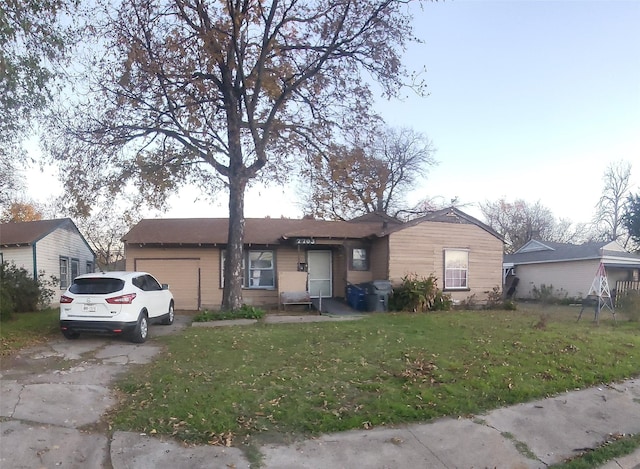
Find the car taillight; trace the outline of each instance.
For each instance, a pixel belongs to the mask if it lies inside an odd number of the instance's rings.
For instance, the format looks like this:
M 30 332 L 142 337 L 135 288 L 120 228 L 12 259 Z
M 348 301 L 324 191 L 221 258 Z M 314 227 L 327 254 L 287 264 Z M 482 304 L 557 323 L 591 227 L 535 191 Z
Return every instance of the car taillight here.
M 110 304 L 131 304 L 134 299 L 135 299 L 136 295 L 135 293 L 130 293 L 132 294 L 128 294 L 111 298 L 106 299 L 106 302 Z
M 64 295 L 62 295 L 60 299 L 60 303 L 63 304 L 67 304 L 73 302 L 74 299 Z

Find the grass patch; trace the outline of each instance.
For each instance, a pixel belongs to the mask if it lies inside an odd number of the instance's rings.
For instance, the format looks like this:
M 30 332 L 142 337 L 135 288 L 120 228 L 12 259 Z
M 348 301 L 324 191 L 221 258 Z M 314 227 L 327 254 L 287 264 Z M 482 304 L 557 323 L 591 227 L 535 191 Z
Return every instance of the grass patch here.
M 125 396 L 118 411 L 112 416 L 112 424 L 119 429 L 175 436 L 188 442 L 222 444 L 250 443 L 252 438 L 296 438 L 328 432 L 398 423 L 425 421 L 443 416 L 468 416 L 491 409 L 548 396 L 561 392 L 629 378 L 640 374 L 638 323 L 602 318 L 597 326 L 586 319 L 576 323 L 577 309 L 557 306 L 553 311 L 546 310 L 542 326 L 539 310 L 517 311 L 448 312 L 424 314 L 377 314 L 358 321 L 293 324 L 267 324 L 222 328 L 190 329 L 180 335 L 158 338 L 167 342 L 167 353 L 153 364 L 135 371 L 117 385 Z
M 640 434 L 634 435 L 613 435 L 601 446 L 563 463 L 551 466 L 550 469 L 595 469 L 600 467 L 607 462 L 630 454 L 640 447 Z
M 24 347 L 35 345 L 43 342 L 56 335 L 60 335 L 59 324 L 59 309 L 49 308 L 38 312 L 20 313 L 14 314 L 11 319 L 5 319 L 0 322 L 0 355 L 5 356 L 10 354 Z

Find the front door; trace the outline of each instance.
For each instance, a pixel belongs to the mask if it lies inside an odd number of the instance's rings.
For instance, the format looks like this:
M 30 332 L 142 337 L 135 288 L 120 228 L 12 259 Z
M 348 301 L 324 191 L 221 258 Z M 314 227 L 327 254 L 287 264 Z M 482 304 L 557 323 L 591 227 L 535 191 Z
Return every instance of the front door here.
M 332 297 L 332 272 L 331 251 L 318 251 L 312 250 L 307 252 L 309 293 L 312 298 L 322 297 L 323 298 Z

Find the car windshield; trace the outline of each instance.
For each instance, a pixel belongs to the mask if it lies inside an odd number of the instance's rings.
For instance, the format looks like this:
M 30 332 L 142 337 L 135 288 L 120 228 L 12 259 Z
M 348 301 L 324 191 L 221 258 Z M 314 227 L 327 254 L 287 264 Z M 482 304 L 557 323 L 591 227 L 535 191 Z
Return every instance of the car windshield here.
M 123 280 L 115 278 L 81 278 L 75 280 L 68 290 L 72 293 L 77 294 L 110 294 L 122 290 L 125 283 Z

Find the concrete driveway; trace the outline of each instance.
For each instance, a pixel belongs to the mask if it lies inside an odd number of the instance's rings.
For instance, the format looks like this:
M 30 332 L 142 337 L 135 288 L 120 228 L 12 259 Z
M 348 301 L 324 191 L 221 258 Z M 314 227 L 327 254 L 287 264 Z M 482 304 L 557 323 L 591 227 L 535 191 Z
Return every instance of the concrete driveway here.
M 191 322 L 189 317 L 177 315 L 173 326 L 153 325 L 150 329 L 150 338 L 145 344 L 131 344 L 127 339 L 84 335 L 77 340 L 67 340 L 62 337 L 40 346 L 24 350 L 14 356 L 3 359 L 0 370 L 0 468 L 119 468 L 132 467 L 128 459 L 131 450 L 123 451 L 120 444 L 131 440 L 132 435 L 121 432 L 111 432 L 104 418 L 108 410 L 117 403 L 117 397 L 111 387 L 114 380 L 119 374 L 150 362 L 161 351 L 161 347 L 153 342 L 153 337 L 173 333 L 186 327 Z M 170 460 L 171 451 L 159 441 L 158 464 L 153 464 L 153 457 L 147 457 L 141 467 L 171 467 Z M 213 453 L 237 453 L 239 459 L 224 461 L 239 467 L 248 467 L 240 452 L 210 447 L 208 457 Z M 180 453 L 180 457 L 189 456 L 177 443 L 171 442 Z

